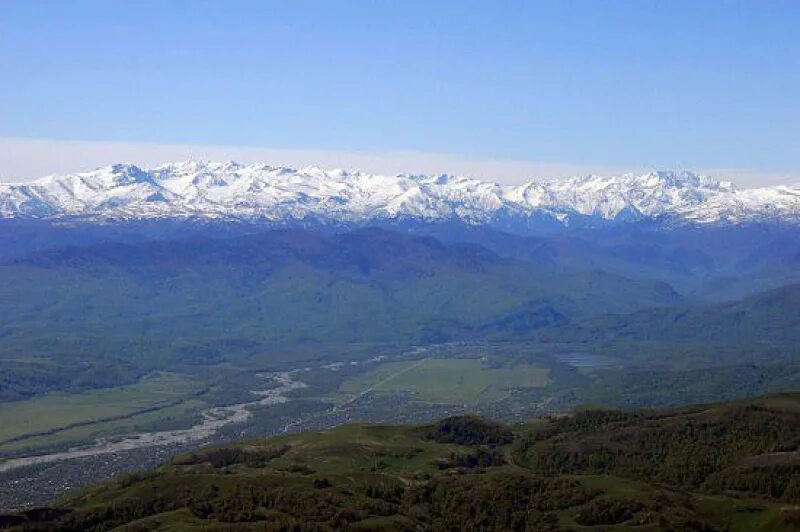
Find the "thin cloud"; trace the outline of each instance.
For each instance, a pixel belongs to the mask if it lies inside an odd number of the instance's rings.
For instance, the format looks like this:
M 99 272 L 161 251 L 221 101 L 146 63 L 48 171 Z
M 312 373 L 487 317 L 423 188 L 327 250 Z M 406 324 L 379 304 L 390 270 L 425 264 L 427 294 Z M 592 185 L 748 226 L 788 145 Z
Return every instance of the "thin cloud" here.
M 513 160 L 480 159 L 451 154 L 411 151 L 369 152 L 316 149 L 290 149 L 205 145 L 39 139 L 0 137 L 0 182 L 27 182 L 46 175 L 84 171 L 120 162 L 131 163 L 144 167 L 153 167 L 166 162 L 186 160 L 234 160 L 244 164 L 257 162 L 294 167 L 316 165 L 327 168 L 341 168 L 382 174 L 413 173 L 439 174 L 446 173 L 468 176 L 504 184 L 520 184 L 535 178 L 561 178 L 591 174 L 611 175 L 632 172 L 645 172 L 654 168 L 613 168 L 605 166 Z M 800 172 L 762 172 L 744 169 L 700 168 L 698 172 L 721 179 L 733 181 L 742 186 L 762 186 L 800 181 Z

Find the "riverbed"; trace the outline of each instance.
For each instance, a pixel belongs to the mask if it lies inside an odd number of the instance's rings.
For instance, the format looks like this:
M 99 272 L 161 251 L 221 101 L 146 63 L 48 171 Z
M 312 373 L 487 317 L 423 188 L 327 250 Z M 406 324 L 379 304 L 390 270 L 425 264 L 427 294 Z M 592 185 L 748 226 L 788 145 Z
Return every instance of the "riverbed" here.
M 203 411 L 201 421 L 195 425 L 186 429 L 142 433 L 120 439 L 101 439 L 91 445 L 78 447 L 66 451 L 11 459 L 0 463 L 0 473 L 27 466 L 132 450 L 140 448 L 181 444 L 207 439 L 219 431 L 222 427 L 232 424 L 245 422 L 253 415 L 250 408 L 285 403 L 290 399 L 285 395 L 294 390 L 305 388 L 306 384 L 293 378 L 294 371 L 258 374 L 263 378 L 278 385 L 269 389 L 253 391 L 260 399 L 221 407 L 213 407 Z

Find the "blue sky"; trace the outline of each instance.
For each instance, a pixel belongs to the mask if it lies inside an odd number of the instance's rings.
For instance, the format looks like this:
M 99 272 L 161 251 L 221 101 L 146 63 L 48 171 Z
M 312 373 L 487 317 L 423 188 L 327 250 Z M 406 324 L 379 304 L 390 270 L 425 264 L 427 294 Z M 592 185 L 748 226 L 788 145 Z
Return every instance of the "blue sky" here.
M 761 176 L 800 175 L 800 2 L 668 1 L 519 2 L 309 1 L 263 2 L 233 1 L 4 1 L 0 3 L 0 136 L 6 142 L 34 139 L 95 141 L 105 146 L 210 146 L 240 149 L 270 148 L 273 156 L 282 153 L 368 154 L 376 161 L 382 153 L 407 154 L 409 167 L 417 157 L 448 155 L 454 161 L 536 162 L 566 169 L 700 168 L 749 172 L 751 182 Z M 23 178 L 43 161 L 30 161 L 31 153 L 5 147 L 0 175 Z

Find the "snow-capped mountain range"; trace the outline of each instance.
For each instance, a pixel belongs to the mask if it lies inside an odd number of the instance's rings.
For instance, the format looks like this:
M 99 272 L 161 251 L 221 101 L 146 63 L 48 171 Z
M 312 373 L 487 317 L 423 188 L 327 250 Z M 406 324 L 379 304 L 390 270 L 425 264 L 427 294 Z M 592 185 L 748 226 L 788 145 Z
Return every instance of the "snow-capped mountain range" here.
M 364 223 L 383 220 L 408 219 L 430 222 L 457 219 L 474 225 L 545 218 L 565 225 L 595 221 L 599 223 L 661 218 L 688 223 L 735 223 L 758 221 L 800 222 L 800 185 L 745 189 L 688 172 L 655 172 L 642 175 L 629 174 L 611 177 L 591 176 L 560 180 L 540 180 L 513 187 L 462 177 L 443 175 L 402 175 L 386 176 L 309 167 L 300 170 L 265 165 L 190 161 L 167 164 L 148 170 L 124 163 L 82 173 L 50 176 L 25 184 L 0 184 L 0 218 L 43 218 L 80 220 L 98 222 L 162 218 L 258 221 L 278 223 L 310 221 L 326 223 Z

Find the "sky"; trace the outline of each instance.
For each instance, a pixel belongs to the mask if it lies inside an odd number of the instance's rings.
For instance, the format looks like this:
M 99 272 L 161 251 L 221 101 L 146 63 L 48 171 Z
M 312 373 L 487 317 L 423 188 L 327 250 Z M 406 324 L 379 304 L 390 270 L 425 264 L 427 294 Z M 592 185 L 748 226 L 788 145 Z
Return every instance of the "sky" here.
M 520 1 L 232 1 L 59 1 L 1 0 L 0 5 L 0 181 L 25 181 L 45 174 L 77 171 L 121 161 L 151 166 L 178 158 L 225 159 L 295 166 L 315 164 L 380 172 L 450 172 L 515 184 L 536 177 L 686 168 L 751 186 L 800 180 L 800 1 Z

